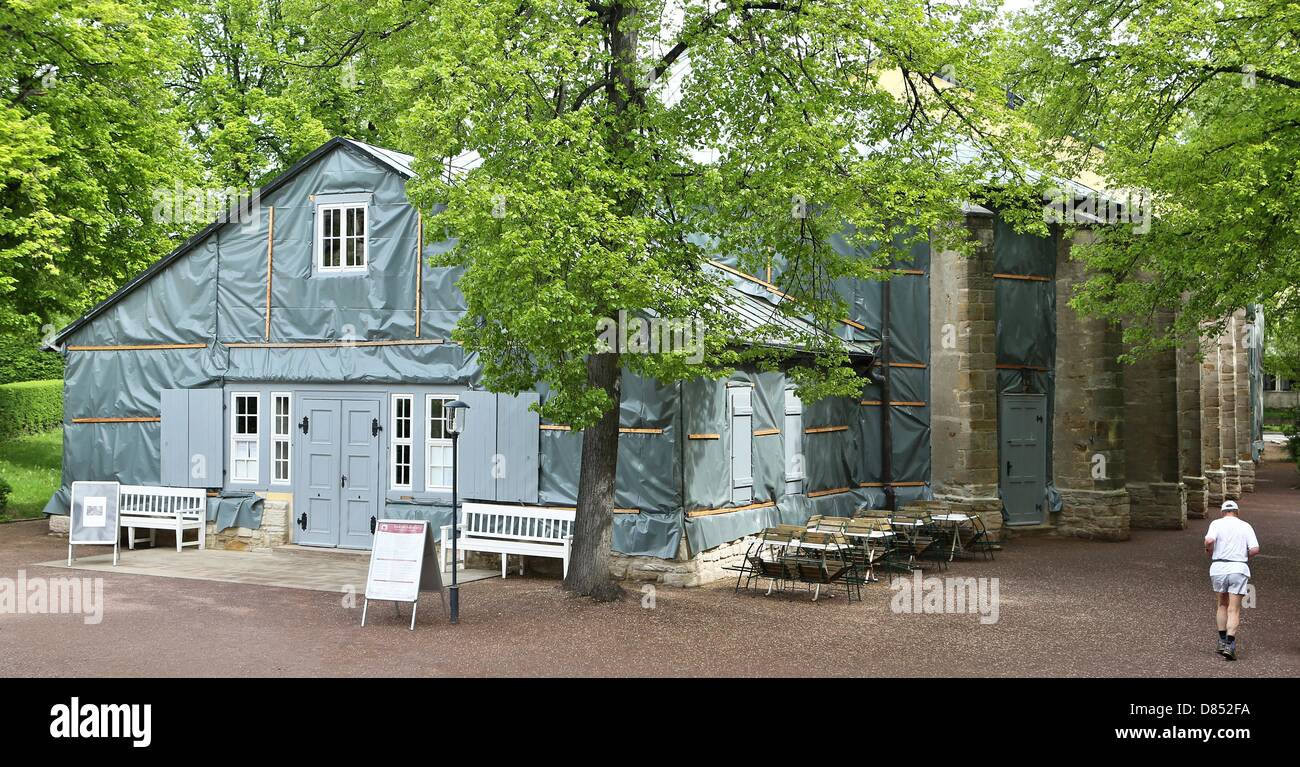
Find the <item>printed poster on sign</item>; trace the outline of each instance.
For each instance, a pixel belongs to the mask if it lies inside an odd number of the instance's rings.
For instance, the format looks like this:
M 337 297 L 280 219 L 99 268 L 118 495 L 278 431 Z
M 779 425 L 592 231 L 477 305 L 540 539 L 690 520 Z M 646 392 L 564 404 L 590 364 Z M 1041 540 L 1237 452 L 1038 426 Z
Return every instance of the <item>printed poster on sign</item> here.
M 86 498 L 84 502 L 82 523 L 85 528 L 105 528 L 107 521 L 107 498 L 100 496 Z
M 376 529 L 365 596 L 368 600 L 384 600 L 414 602 L 418 599 L 427 532 L 427 523 L 420 521 L 379 521 Z

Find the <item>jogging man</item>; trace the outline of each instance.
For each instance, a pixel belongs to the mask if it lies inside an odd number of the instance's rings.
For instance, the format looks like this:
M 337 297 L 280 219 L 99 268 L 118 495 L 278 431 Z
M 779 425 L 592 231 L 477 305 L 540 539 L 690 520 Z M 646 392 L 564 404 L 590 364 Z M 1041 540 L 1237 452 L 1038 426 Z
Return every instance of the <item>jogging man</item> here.
M 1239 510 L 1236 502 L 1227 499 L 1221 506 L 1222 516 L 1211 523 L 1207 531 L 1204 543 L 1206 552 L 1211 556 L 1210 576 L 1212 588 L 1216 595 L 1216 618 L 1219 638 L 1217 652 L 1229 660 L 1236 660 L 1236 636 L 1240 621 L 1242 598 L 1246 593 L 1250 571 L 1247 560 L 1259 553 L 1259 544 L 1252 526 L 1239 518 Z

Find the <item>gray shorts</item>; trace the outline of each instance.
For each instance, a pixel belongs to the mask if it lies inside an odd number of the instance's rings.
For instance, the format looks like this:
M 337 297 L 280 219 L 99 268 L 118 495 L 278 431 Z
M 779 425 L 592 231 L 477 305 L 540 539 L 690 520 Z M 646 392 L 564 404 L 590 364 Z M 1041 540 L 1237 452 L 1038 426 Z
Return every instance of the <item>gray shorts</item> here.
M 1213 592 L 1224 593 L 1243 595 L 1247 593 L 1248 576 L 1240 573 L 1226 573 L 1228 574 L 1210 575 Z

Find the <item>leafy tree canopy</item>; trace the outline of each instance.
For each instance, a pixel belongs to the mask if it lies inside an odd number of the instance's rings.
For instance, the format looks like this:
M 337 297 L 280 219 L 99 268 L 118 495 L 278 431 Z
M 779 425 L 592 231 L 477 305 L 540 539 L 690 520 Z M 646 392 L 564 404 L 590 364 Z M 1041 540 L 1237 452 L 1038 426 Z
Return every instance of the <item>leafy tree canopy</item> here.
M 1017 24 L 1018 94 L 1026 99 L 1024 113 L 1059 142 L 1056 148 L 1074 169 L 1092 169 L 1108 179 L 1113 189 L 1145 190 L 1154 206 L 1149 233 L 1132 226 L 1104 226 L 1094 245 L 1077 249 L 1097 271 L 1075 301 L 1077 307 L 1130 321 L 1125 334 L 1137 352 L 1167 346 L 1199 331 L 1215 335 L 1233 310 L 1257 302 L 1283 326 L 1293 327 L 1300 300 L 1300 187 L 1295 180 L 1300 164 L 1300 7 L 1290 0 L 1044 0 Z M 1171 334 L 1160 324 L 1161 309 L 1180 308 Z

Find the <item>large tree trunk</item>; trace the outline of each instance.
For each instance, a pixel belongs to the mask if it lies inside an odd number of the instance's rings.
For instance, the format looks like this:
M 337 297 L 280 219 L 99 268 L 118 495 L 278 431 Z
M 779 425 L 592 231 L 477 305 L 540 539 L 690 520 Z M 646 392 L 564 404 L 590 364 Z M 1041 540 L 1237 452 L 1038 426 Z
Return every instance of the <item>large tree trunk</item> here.
M 588 384 L 606 392 L 615 403 L 596 424 L 584 430 L 573 546 L 568 571 L 564 586 L 569 591 L 601 601 L 612 601 L 620 598 L 624 591 L 611 577 L 608 564 L 612 539 L 612 517 L 615 492 L 620 414 L 621 367 L 618 353 L 591 354 L 587 362 Z

